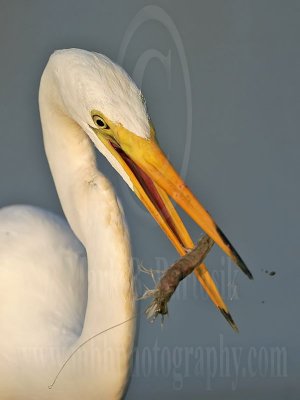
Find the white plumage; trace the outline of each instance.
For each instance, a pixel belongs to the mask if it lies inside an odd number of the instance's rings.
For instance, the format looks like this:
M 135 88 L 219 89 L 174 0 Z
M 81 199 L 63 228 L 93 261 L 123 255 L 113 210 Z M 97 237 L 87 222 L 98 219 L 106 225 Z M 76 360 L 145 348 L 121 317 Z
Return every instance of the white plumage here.
M 83 128 L 92 123 L 90 115 L 90 110 L 95 109 L 99 110 L 113 121 L 121 124 L 126 128 L 137 135 L 145 138 L 149 137 L 149 123 L 144 101 L 141 92 L 137 87 L 128 74 L 118 65 L 114 63 L 108 58 L 101 54 L 78 49 L 56 50 L 50 58 L 47 72 L 51 72 L 55 81 L 60 84 L 55 85 L 64 104 L 64 108 L 72 118 Z
M 90 127 L 93 123 L 89 107 L 93 109 L 101 108 L 111 120 L 124 124 L 126 120 L 129 129 L 137 129 L 142 134 L 147 135 L 147 116 L 139 91 L 124 71 L 103 56 L 74 49 L 55 52 L 51 57 L 42 77 L 40 89 L 40 108 L 45 146 L 49 163 L 64 212 L 72 229 L 60 218 L 51 213 L 30 206 L 11 206 L 0 210 L 0 398 L 24 400 L 65 399 L 117 399 L 121 397 L 127 379 L 135 324 L 132 320 L 90 341 L 71 359 L 53 389 L 47 389 L 63 362 L 74 348 L 93 335 L 134 316 L 131 255 L 127 231 L 120 208 L 110 183 L 97 171 L 94 152 L 89 136 L 123 175 L 123 170 L 96 138 Z M 127 92 L 131 100 L 124 104 L 124 97 Z M 137 113 L 141 116 L 136 119 L 132 114 Z
M 35 346 L 44 345 L 56 345 L 58 340 L 66 345 L 70 345 L 80 334 L 82 329 L 86 304 L 82 299 L 87 299 L 87 263 L 85 250 L 72 233 L 65 221 L 51 213 L 34 207 L 26 206 L 10 206 L 0 210 L 0 305 L 0 335 L 5 342 L 5 347 L 14 350 L 16 343 Z M 48 300 L 53 298 L 59 307 L 53 307 L 54 303 Z

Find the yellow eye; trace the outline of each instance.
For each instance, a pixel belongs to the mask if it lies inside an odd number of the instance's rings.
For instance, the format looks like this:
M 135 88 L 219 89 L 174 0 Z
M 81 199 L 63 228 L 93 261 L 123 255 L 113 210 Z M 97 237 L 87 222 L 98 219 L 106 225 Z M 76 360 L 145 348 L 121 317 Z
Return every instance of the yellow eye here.
M 93 118 L 93 120 L 95 124 L 96 125 L 102 129 L 109 129 L 108 125 L 106 123 L 102 117 L 98 115 L 94 115 Z

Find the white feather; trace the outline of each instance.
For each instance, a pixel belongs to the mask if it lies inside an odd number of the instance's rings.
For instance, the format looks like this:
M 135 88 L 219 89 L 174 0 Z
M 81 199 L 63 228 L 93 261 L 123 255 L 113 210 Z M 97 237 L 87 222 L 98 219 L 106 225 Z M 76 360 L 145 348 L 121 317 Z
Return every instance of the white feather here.
M 147 115 L 139 91 L 125 72 L 104 56 L 74 49 L 55 52 L 45 69 L 40 88 L 40 108 L 46 153 L 61 203 L 70 227 L 60 218 L 48 212 L 28 206 L 13 206 L 0 209 L 0 400 L 16 399 L 20 400 L 73 399 L 120 399 L 126 383 L 134 334 L 134 324 L 132 320 L 95 338 L 83 347 L 69 362 L 53 389 L 49 390 L 48 386 L 69 354 L 87 338 L 133 317 L 135 311 L 132 278 L 131 254 L 126 225 L 112 187 L 105 177 L 96 169 L 94 150 L 89 138 L 90 109 L 99 109 L 111 119 L 119 122 L 137 134 L 147 137 L 149 127 Z M 123 175 L 123 170 L 116 164 L 116 169 Z
M 71 117 L 81 126 L 85 128 L 87 124 L 94 125 L 90 112 L 93 109 L 99 110 L 111 120 L 116 123 L 120 123 L 126 128 L 137 135 L 149 139 L 150 133 L 149 121 L 144 101 L 142 97 L 141 92 L 127 73 L 119 66 L 102 54 L 94 53 L 78 49 L 68 49 L 66 50 L 58 50 L 50 57 L 49 66 L 59 84 L 59 93 L 66 109 Z M 79 102 L 82 107 L 77 107 Z

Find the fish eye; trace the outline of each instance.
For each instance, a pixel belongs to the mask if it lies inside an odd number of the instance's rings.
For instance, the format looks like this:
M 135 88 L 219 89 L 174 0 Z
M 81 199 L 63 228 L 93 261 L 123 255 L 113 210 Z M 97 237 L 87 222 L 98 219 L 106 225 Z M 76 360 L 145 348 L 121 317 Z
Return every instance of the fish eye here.
M 95 124 L 96 125 L 102 129 L 109 129 L 108 125 L 106 123 L 102 117 L 98 115 L 94 115 L 93 118 L 93 120 Z

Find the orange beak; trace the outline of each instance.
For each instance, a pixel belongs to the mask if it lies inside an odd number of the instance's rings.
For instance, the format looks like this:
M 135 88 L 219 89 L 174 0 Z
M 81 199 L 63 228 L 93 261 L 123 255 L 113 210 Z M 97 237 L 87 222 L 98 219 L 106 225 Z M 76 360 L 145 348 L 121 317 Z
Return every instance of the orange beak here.
M 241 269 L 249 278 L 253 278 L 251 273 L 241 258 L 209 214 L 195 197 L 172 166 L 156 142 L 153 128 L 151 126 L 151 135 L 149 139 L 142 138 L 130 132 L 121 126 L 115 125 L 113 136 L 97 135 L 119 162 L 132 182 L 134 191 L 151 214 L 161 227 L 181 255 L 185 254 L 189 248 L 193 249 L 194 245 L 181 219 L 175 209 L 169 197 L 170 196 L 220 247 Z M 226 318 L 232 327 L 237 328 L 212 278 L 203 263 L 195 271 L 196 276 L 214 303 Z

